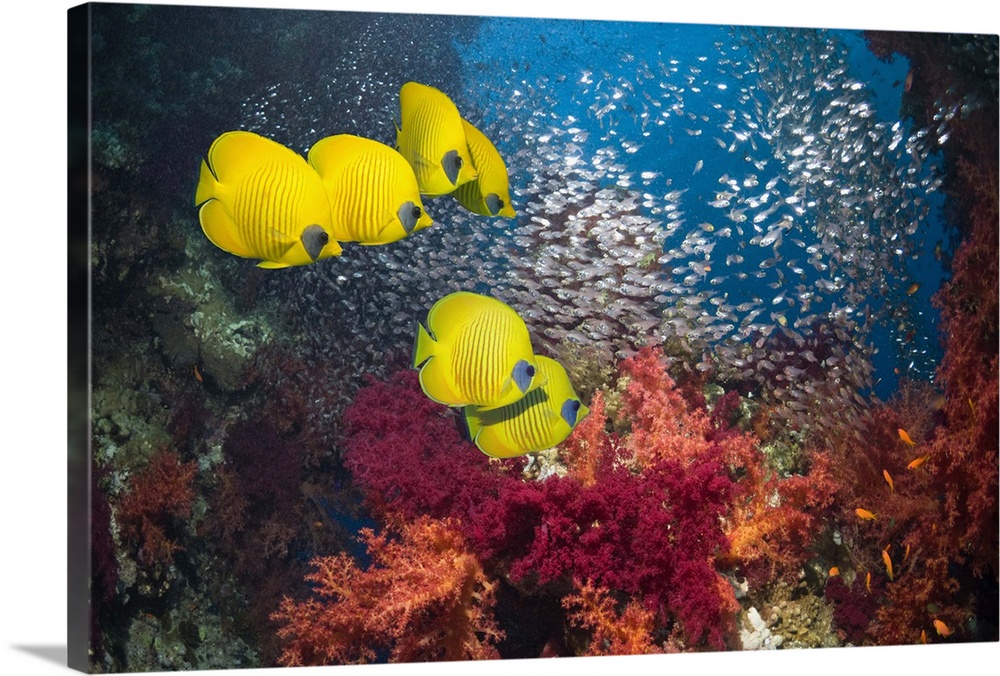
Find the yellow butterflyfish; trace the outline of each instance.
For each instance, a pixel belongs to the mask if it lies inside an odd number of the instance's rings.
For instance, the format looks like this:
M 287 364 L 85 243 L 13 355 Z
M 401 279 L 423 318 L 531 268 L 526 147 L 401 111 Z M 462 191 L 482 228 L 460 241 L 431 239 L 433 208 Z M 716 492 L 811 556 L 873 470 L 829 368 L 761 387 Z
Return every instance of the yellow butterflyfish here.
M 229 131 L 216 138 L 203 161 L 194 200 L 202 230 L 211 242 L 221 249 L 237 256 L 260 259 L 259 267 L 282 268 L 292 265 L 304 265 L 341 253 L 340 245 L 331 235 L 330 205 L 318 174 L 299 154 L 275 141 L 247 131 Z
M 434 401 L 452 406 L 474 405 L 486 410 L 510 405 L 545 382 L 538 372 L 529 333 L 524 322 L 513 309 L 502 302 L 488 296 L 463 291 L 450 294 L 435 303 L 427 315 L 427 329 L 417 321 L 413 366 L 420 370 L 420 383 L 425 394 Z
M 483 453 L 492 457 L 507 458 L 552 448 L 566 439 L 578 423 L 590 412 L 581 402 L 561 364 L 545 356 L 535 355 L 536 365 L 546 384 L 531 391 L 514 403 L 487 411 L 483 411 L 473 406 L 466 406 L 464 418 L 470 438 Z
M 339 242 L 351 241 L 366 245 L 389 244 L 433 224 L 422 203 L 416 178 L 410 165 L 400 153 L 391 147 L 374 140 L 347 134 L 325 137 L 314 144 L 308 154 L 308 161 L 317 171 L 327 192 L 332 214 L 333 235 Z
M 400 89 L 400 125 L 397 129 L 396 147 L 412 167 L 422 194 L 436 196 L 452 193 L 457 187 L 475 179 L 478 175 L 471 157 L 461 116 L 457 108 L 448 96 L 436 88 L 415 82 L 407 82 Z
M 492 142 L 474 126 L 463 118 L 463 126 L 473 164 L 478 174 L 477 178 L 458 187 L 453 194 L 460 204 L 473 213 L 485 216 L 515 217 L 516 213 L 511 203 L 508 172 L 505 162 Z
M 237 256 L 260 259 L 259 267 L 276 268 L 309 264 L 327 257 L 340 255 L 341 247 L 333 237 L 330 207 L 320 176 L 299 154 L 272 140 L 247 131 L 230 131 L 216 138 L 202 163 L 195 198 L 195 206 L 199 207 L 199 220 L 206 237 L 218 247 Z

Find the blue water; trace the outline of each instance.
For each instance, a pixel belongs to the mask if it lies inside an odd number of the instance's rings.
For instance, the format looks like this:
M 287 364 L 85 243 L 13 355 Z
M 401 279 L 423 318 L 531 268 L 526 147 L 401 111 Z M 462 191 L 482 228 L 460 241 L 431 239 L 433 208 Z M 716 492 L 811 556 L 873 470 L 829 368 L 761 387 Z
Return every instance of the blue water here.
M 543 133 L 546 126 L 587 128 L 591 133 L 581 145 L 584 158 L 626 140 L 632 145 L 615 158 L 625 168 L 608 172 L 605 181 L 647 192 L 655 198 L 670 190 L 683 189 L 684 232 L 702 222 L 712 223 L 717 229 L 728 224 L 723 211 L 707 206 L 722 188 L 720 176 L 742 180 L 755 175 L 756 184 L 742 194 L 759 193 L 772 178 L 781 191 L 788 177 L 786 167 L 772 156 L 774 148 L 760 135 L 734 153 L 727 147 L 734 138 L 722 129 L 736 119 L 760 120 L 761 105 L 768 102 L 756 89 L 754 69 L 748 66 L 754 58 L 733 27 L 585 21 L 538 21 L 519 19 L 487 20 L 475 41 L 469 44 L 453 43 L 462 58 L 465 89 L 456 99 L 469 116 L 494 132 L 494 141 L 505 156 L 513 157 L 530 142 L 522 134 L 505 132 L 512 127 L 512 102 L 531 101 L 530 129 Z M 930 379 L 941 353 L 936 334 L 937 314 L 929 300 L 945 278 L 943 264 L 933 256 L 936 245 L 946 246 L 940 214 L 941 193 L 925 193 L 926 212 L 916 237 L 908 237 L 897 257 L 898 268 L 878 295 L 868 294 L 856 309 L 896 320 L 874 321 L 871 330 L 874 393 L 885 399 L 895 390 L 899 375 Z M 888 127 L 899 122 L 906 131 L 910 122 L 899 119 L 903 84 L 910 65 L 902 58 L 885 64 L 870 54 L 859 31 L 802 31 L 830 43 L 846 58 L 847 74 L 862 84 L 878 123 Z M 744 245 L 753 233 L 747 220 L 743 237 L 718 238 L 711 254 L 713 271 L 734 272 L 721 263 L 729 254 L 743 254 L 742 268 L 753 271 L 772 254 L 768 248 Z M 739 280 L 731 273 L 713 289 L 734 304 L 763 298 L 768 309 L 775 290 L 766 286 L 773 278 Z M 821 211 L 822 204 L 796 216 L 798 235 L 809 245 Z M 510 162 L 513 194 L 523 199 L 531 175 Z M 594 100 L 611 92 L 610 106 L 601 119 L 595 119 Z M 812 286 L 819 276 L 808 267 L 796 281 Z M 911 159 L 902 151 L 885 157 L 900 166 Z M 797 308 L 789 307 L 783 312 L 789 322 L 795 322 Z M 763 225 L 791 212 L 783 206 Z M 813 303 L 811 311 L 830 310 L 831 304 Z M 674 234 L 664 247 L 676 246 L 683 234 Z M 912 296 L 904 294 L 914 281 L 921 286 Z M 653 179 L 640 178 L 642 171 L 656 172 Z M 832 98 L 819 87 L 813 96 Z M 670 92 L 662 88 L 663 81 L 676 85 Z M 657 109 L 649 105 L 653 97 L 663 105 Z M 850 175 L 845 166 L 843 181 L 850 185 Z M 816 65 L 805 61 L 803 70 Z

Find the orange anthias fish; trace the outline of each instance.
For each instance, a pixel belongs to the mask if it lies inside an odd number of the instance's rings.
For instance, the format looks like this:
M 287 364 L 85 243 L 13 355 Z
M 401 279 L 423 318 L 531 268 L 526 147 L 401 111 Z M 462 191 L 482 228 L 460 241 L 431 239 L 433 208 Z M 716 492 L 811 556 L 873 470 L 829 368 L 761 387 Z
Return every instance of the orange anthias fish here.
M 866 587 L 866 589 L 870 594 L 871 590 L 871 584 L 870 586 L 871 578 L 871 573 L 867 571 L 865 581 Z
M 882 557 L 886 567 L 887 572 L 889 576 L 890 581 L 894 580 L 893 570 L 890 556 L 886 550 L 882 550 Z
M 839 575 L 840 573 L 839 568 L 836 566 L 829 568 L 829 577 L 834 577 Z
M 870 511 L 862 508 L 858 508 L 854 510 L 858 517 L 864 520 L 877 520 L 876 515 Z
M 891 493 L 894 492 L 894 486 L 893 481 L 887 470 L 883 470 L 883 476 L 889 487 Z
M 907 431 L 899 427 L 897 431 L 900 439 L 911 447 L 916 445 L 916 442 L 913 441 L 907 432 Z
M 935 629 L 940 636 L 946 637 L 950 636 L 952 632 L 948 626 L 942 621 L 938 619 L 934 619 L 933 622 Z
M 907 470 L 914 470 L 919 468 L 929 459 L 930 455 L 925 455 L 914 459 L 907 466 Z
M 921 632 L 920 637 L 920 641 L 923 645 L 927 643 L 927 638 L 925 630 L 922 629 Z

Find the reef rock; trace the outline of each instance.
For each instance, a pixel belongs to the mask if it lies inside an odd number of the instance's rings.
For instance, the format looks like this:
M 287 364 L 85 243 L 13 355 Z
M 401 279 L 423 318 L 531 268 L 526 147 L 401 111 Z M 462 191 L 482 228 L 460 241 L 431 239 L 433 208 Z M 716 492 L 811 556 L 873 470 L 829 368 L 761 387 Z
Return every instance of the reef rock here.
M 744 615 L 740 633 L 741 642 L 744 650 L 769 650 L 779 648 L 783 642 L 783 636 L 772 635 L 766 623 L 756 608 L 751 606 Z

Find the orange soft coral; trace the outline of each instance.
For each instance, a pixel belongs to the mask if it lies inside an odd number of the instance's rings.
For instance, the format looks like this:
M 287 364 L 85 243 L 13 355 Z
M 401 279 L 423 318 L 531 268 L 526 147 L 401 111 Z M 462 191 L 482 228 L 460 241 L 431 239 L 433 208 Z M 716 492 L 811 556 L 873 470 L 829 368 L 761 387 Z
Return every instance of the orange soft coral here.
M 645 467 L 665 459 L 679 462 L 684 466 L 706 451 L 706 436 L 710 429 L 710 418 L 704 410 L 690 407 L 667 372 L 662 359 L 662 351 L 644 347 L 638 354 L 622 363 L 621 370 L 626 383 L 622 407 L 619 411 L 619 419 L 631 421 L 631 432 L 622 439 L 628 455 L 632 457 L 639 467 Z
M 492 616 L 494 582 L 488 581 L 481 566 L 451 522 L 424 518 L 399 526 L 399 539 L 365 529 L 360 532 L 372 561 L 368 570 L 361 570 L 347 554 L 315 558 L 312 563 L 315 570 L 305 578 L 315 586 L 315 596 L 300 602 L 286 597 L 271 618 L 281 623 L 278 635 L 287 642 L 279 661 L 282 665 L 309 665 L 371 662 L 384 650 L 390 662 L 484 659 L 499 658 L 494 644 L 503 636 Z
M 587 649 L 582 655 L 626 655 L 660 653 L 665 651 L 653 641 L 652 635 L 655 627 L 656 614 L 635 601 L 631 601 L 619 612 L 617 605 L 607 589 L 594 585 L 589 579 L 586 583 L 575 582 L 576 593 L 565 597 L 561 604 L 569 612 L 568 619 L 571 624 L 589 632 L 590 638 Z
M 809 454 L 810 466 L 809 474 L 784 477 L 768 470 L 762 456 L 755 462 L 749 462 L 752 452 L 758 453 L 751 435 L 739 434 L 730 437 L 720 444 L 727 448 L 727 455 L 743 475 L 739 483 L 742 490 L 727 521 L 726 533 L 731 547 L 723 559 L 731 565 L 738 565 L 744 574 L 756 583 L 780 578 L 793 581 L 813 553 L 810 548 L 823 525 L 823 517 L 832 502 L 836 483 L 831 473 L 829 458 L 821 453 Z
M 560 456 L 567 469 L 568 474 L 574 478 L 584 487 L 593 486 L 597 480 L 598 469 L 611 450 L 613 442 L 605 429 L 607 420 L 605 411 L 604 394 L 600 389 L 593 393 L 589 408 L 590 414 L 574 428 L 573 432 L 560 447 Z

